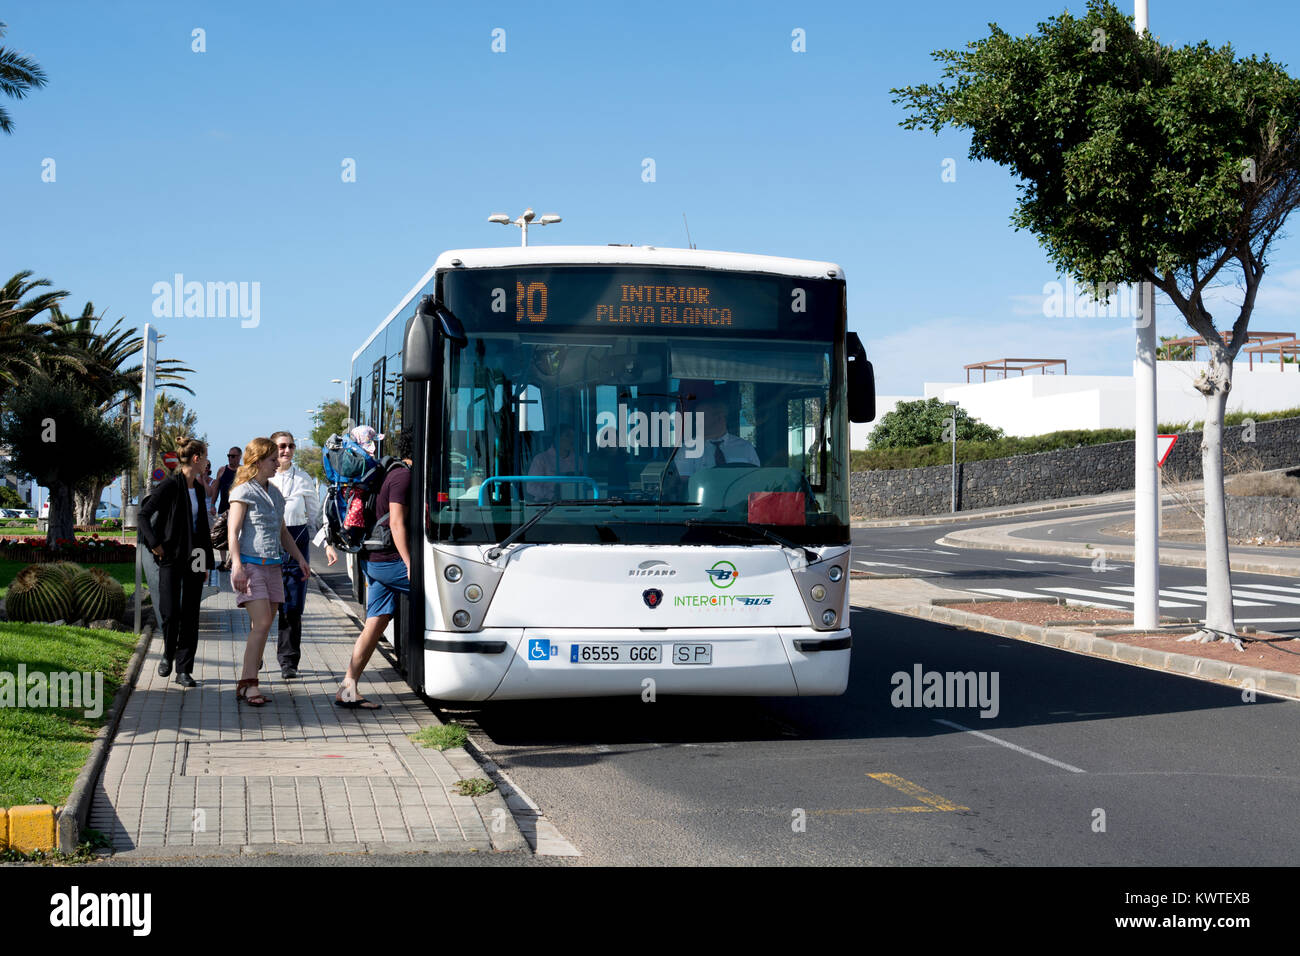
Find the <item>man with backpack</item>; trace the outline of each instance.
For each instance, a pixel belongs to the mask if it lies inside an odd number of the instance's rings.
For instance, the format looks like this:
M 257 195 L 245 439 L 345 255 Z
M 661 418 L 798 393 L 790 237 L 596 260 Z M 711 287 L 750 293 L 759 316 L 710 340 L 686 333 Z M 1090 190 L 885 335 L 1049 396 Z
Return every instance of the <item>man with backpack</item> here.
M 357 690 L 357 683 L 394 613 L 398 593 L 410 593 L 410 546 L 407 535 L 406 518 L 408 508 L 413 436 L 409 430 L 404 430 L 396 436 L 397 461 L 389 462 L 374 502 L 374 524 L 366 536 L 366 545 L 359 554 L 367 583 L 367 618 L 353 650 L 348 669 L 334 700 L 338 706 L 354 709 L 378 709 L 381 705 L 363 698 Z

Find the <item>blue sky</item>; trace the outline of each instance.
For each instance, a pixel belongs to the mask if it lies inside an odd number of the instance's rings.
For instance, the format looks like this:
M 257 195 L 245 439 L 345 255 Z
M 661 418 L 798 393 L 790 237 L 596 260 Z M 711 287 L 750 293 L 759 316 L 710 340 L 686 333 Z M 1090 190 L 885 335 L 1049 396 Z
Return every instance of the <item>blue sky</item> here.
M 1127 320 L 1044 318 L 1041 289 L 1057 276 L 1033 238 L 1009 227 L 1015 184 L 1000 166 L 968 163 L 966 137 L 903 131 L 888 89 L 938 78 L 929 51 L 986 36 L 988 21 L 1020 34 L 1067 6 L 1059 2 L 937 0 L 928 4 L 582 4 L 51 2 L 6 4 L 6 45 L 34 56 L 51 81 L 24 101 L 5 100 L 17 129 L 0 140 L 0 272 L 28 269 L 70 292 L 70 311 L 85 303 L 137 326 L 153 321 L 166 336 L 159 353 L 188 363 L 201 430 L 221 448 L 284 427 L 305 434 L 309 409 L 338 393 L 352 353 L 445 248 L 516 245 L 518 231 L 485 222 L 491 212 L 556 211 L 564 223 L 532 232 L 533 244 L 626 242 L 685 247 L 684 211 L 698 247 L 838 261 L 849 276 L 850 326 L 866 339 L 882 394 L 919 394 L 924 381 L 960 381 L 966 363 L 1010 354 L 1068 358 L 1071 373 L 1129 374 L 1134 338 Z M 1267 53 L 1300 72 L 1300 7 L 1283 0 L 1248 5 L 1152 0 L 1152 28 L 1166 43 L 1231 42 L 1240 53 Z M 193 281 L 260 282 L 260 323 L 244 329 L 238 318 L 153 318 L 153 285 L 178 273 Z M 1292 238 L 1277 245 L 1251 326 L 1294 330 L 1300 327 L 1300 245 Z M 1161 334 L 1183 333 L 1181 319 L 1166 304 L 1158 321 Z M 807 53 L 791 52 L 793 29 L 806 30 Z M 356 162 L 356 183 L 341 182 L 343 159 Z M 505 29 L 506 53 L 490 50 L 495 28 Z M 192 52 L 193 29 L 205 30 L 206 53 Z M 655 160 L 656 182 L 642 182 L 642 160 Z M 941 181 L 946 158 L 955 159 L 956 182 Z M 44 160 L 54 159 L 55 182 L 42 182 Z

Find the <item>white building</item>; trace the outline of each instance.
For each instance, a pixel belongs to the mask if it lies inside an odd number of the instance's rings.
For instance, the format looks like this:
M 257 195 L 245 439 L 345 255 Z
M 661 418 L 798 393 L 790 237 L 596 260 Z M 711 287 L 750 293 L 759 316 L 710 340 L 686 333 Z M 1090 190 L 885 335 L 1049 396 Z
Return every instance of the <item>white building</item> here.
M 1013 436 L 1029 436 L 1070 429 L 1135 428 L 1135 378 L 1123 376 L 1024 374 L 981 383 L 925 383 L 923 396 L 881 396 L 877 401 L 877 420 L 900 402 L 931 398 L 957 402 L 970 415 Z M 1300 364 L 1255 361 L 1253 370 L 1243 356 L 1234 362 L 1232 388 L 1227 401 L 1227 412 L 1244 411 L 1261 413 L 1300 407 Z M 1159 423 L 1174 424 L 1205 419 L 1206 400 L 1192 385 L 1198 373 L 1208 368 L 1208 362 L 1158 361 L 1157 366 L 1157 416 Z M 852 425 L 851 444 L 854 449 L 866 448 L 873 424 Z

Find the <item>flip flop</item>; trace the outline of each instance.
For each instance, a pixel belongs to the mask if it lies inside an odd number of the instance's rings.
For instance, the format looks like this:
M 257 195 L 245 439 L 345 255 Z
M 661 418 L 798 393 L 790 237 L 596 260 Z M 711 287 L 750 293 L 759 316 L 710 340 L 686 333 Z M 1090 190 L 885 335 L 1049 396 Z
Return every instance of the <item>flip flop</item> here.
M 335 705 L 347 709 L 357 709 L 376 710 L 381 708 L 382 704 L 370 701 L 364 698 L 359 698 L 353 701 L 344 701 L 337 698 L 334 700 Z

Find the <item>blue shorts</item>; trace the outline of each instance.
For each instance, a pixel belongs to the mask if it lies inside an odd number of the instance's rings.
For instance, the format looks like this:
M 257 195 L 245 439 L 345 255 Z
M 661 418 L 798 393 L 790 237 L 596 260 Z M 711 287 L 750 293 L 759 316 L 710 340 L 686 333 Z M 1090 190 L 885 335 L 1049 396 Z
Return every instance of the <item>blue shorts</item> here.
M 400 560 L 380 562 L 366 561 L 362 564 L 367 583 L 367 618 L 383 615 L 392 615 L 395 611 L 397 592 L 410 594 L 410 584 L 404 562 Z

